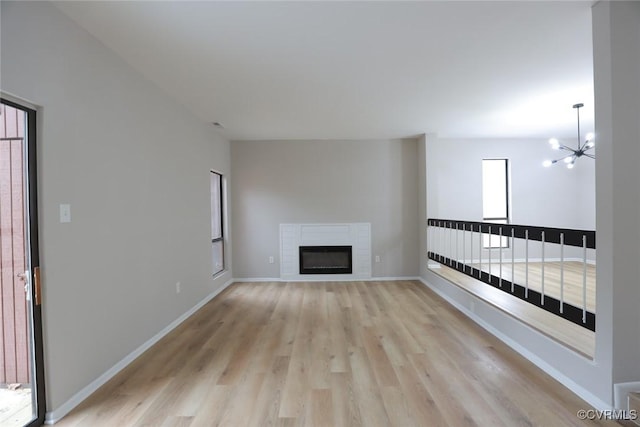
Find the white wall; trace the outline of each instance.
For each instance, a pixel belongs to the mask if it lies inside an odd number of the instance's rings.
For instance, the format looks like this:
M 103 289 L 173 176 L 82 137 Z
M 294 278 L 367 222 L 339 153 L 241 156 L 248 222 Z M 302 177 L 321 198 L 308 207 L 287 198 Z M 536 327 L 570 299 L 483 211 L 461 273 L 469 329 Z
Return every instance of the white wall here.
M 232 203 L 234 247 L 234 274 L 236 278 L 279 278 L 279 223 L 322 223 L 371 222 L 372 254 L 380 256 L 381 263 L 372 262 L 374 277 L 418 276 L 417 191 L 417 144 L 415 139 L 402 140 L 336 141 L 232 141 Z M 274 264 L 268 263 L 269 256 L 275 256 Z
M 600 2 L 593 6 L 594 62 L 596 109 L 596 133 L 599 146 L 599 154 L 597 166 L 598 258 L 597 283 L 597 301 L 598 325 L 603 326 L 597 337 L 597 357 L 610 364 L 614 383 L 640 381 L 640 259 L 640 149 L 640 2 Z M 635 390 L 640 390 L 639 383 Z
M 47 2 L 1 2 L 2 91 L 40 105 L 38 150 L 40 243 L 43 277 L 43 314 L 47 400 L 48 412 L 54 411 L 115 364 L 230 279 L 230 272 L 212 280 L 210 229 L 209 169 L 213 168 L 229 174 L 230 144 L 217 136 L 211 128 L 171 100 Z M 58 223 L 58 204 L 70 203 L 73 221 L 68 224 Z M 182 294 L 176 295 L 176 281 L 182 281 Z
M 510 208 L 511 222 L 515 224 L 568 228 L 595 229 L 595 162 L 588 158 L 580 159 L 572 171 L 559 164 L 546 169 L 542 165 L 543 160 L 562 156 L 562 152 L 552 151 L 546 140 L 501 139 L 497 140 L 469 139 L 446 139 L 430 138 L 427 145 L 428 217 L 482 221 L 482 159 L 509 158 L 511 193 Z M 575 146 L 575 139 L 566 145 Z
M 427 214 L 429 218 L 436 218 L 475 221 L 482 221 L 482 159 L 508 158 L 510 168 L 510 215 L 512 224 L 595 230 L 595 161 L 589 158 L 580 159 L 572 171 L 560 164 L 547 168 L 542 166 L 543 160 L 563 156 L 559 152 L 552 150 L 546 140 L 527 140 L 439 139 L 431 136 L 426 143 L 427 173 Z M 560 258 L 560 246 L 547 244 L 545 250 L 545 257 Z M 541 245 L 535 242 L 530 244 L 529 256 L 535 258 L 541 257 Z M 567 257 L 582 258 L 582 249 L 567 246 L 565 253 Z M 516 241 L 516 258 L 525 258 L 524 242 Z M 511 258 L 511 247 L 503 251 L 505 257 Z M 595 252 L 590 250 L 588 256 L 590 260 L 595 260 Z M 470 244 L 468 239 L 465 254 L 470 254 Z M 577 146 L 574 140 L 566 143 L 570 146 Z M 483 250 L 483 257 L 487 259 L 489 251 Z
M 640 20 L 640 2 L 614 2 L 600 1 L 593 6 L 593 28 L 596 136 L 597 154 L 595 187 L 596 191 L 597 242 L 598 258 L 596 308 L 597 318 L 595 359 L 589 361 L 519 323 L 429 271 L 422 276 L 431 287 L 494 332 L 593 405 L 601 409 L 611 408 L 614 403 L 613 384 L 630 385 L 631 389 L 640 389 L 640 290 L 638 279 L 640 275 L 640 173 L 640 119 Z M 585 210 L 594 204 L 589 198 L 576 202 Z M 625 405 L 625 396 L 615 396 L 620 409 Z M 431 185 L 427 173 L 427 186 Z M 589 175 L 582 180 L 591 179 Z
M 542 161 L 554 154 L 545 140 L 445 140 L 426 137 L 427 216 L 477 221 L 482 219 L 482 189 L 481 162 L 483 158 L 509 158 L 511 165 L 511 190 L 512 222 L 516 224 L 569 228 L 593 229 L 596 214 L 592 211 L 582 212 L 579 207 L 591 205 L 595 197 L 594 187 L 580 186 L 586 192 L 577 194 L 573 189 L 583 180 L 592 179 L 594 163 L 591 159 L 581 159 L 572 171 L 560 166 L 549 168 L 542 167 Z M 611 401 L 611 382 L 607 367 L 581 356 L 456 286 L 430 270 L 421 276 L 430 287 L 503 339 L 513 347 L 593 405 L 601 409 L 607 408 Z M 530 251 L 531 256 L 540 256 L 534 251 Z

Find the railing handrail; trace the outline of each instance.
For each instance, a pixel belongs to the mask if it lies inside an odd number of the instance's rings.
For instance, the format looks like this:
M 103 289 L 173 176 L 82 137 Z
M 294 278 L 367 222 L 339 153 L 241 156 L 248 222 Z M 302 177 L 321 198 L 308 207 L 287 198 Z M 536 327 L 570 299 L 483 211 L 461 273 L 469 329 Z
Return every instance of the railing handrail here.
M 428 226 L 437 229 L 428 234 L 428 258 L 454 269 L 583 327 L 595 332 L 596 315 L 587 310 L 586 283 L 587 279 L 587 249 L 595 249 L 595 231 L 510 224 L 504 224 L 493 222 L 427 218 Z M 582 248 L 582 303 L 580 308 L 564 300 L 564 250 L 566 245 Z M 503 259 L 502 254 L 504 246 L 493 248 L 499 251 L 499 276 L 494 275 L 491 267 L 492 261 L 491 250 L 488 255 L 488 269 L 484 268 L 482 256 L 485 248 L 479 235 L 489 234 L 512 240 L 511 259 L 512 276 L 509 280 L 502 276 Z M 560 294 L 559 299 L 545 293 L 544 278 L 545 244 L 560 243 Z M 540 292 L 531 289 L 529 281 L 529 244 L 532 240 L 541 242 L 542 270 Z M 524 239 L 525 259 L 525 285 L 514 282 L 515 238 Z M 465 255 L 465 237 L 468 233 L 471 252 L 471 262 L 467 263 Z M 474 236 L 478 236 L 478 262 L 474 265 L 473 248 Z M 460 261 L 458 241 L 461 234 L 462 240 L 463 257 Z M 433 241 L 434 234 L 440 237 Z M 443 232 L 435 231 L 443 228 Z M 452 247 L 455 240 L 455 249 Z
M 513 237 L 523 239 L 527 236 L 529 240 L 542 241 L 542 232 L 545 232 L 544 241 L 547 243 L 561 243 L 561 234 L 563 238 L 564 245 L 580 247 L 584 247 L 585 243 L 584 239 L 586 236 L 586 247 L 590 249 L 596 249 L 596 232 L 593 230 L 586 230 L 523 225 L 515 224 L 502 224 L 493 222 L 471 221 L 433 218 L 429 218 L 426 223 L 430 226 L 478 232 L 511 238 L 513 230 Z M 525 235 L 528 230 L 528 236 Z

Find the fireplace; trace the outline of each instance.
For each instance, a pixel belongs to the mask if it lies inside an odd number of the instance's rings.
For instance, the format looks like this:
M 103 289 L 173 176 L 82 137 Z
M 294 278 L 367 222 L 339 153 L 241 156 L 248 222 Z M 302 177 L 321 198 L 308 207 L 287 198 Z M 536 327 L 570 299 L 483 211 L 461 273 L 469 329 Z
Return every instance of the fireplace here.
M 352 274 L 352 246 L 299 246 L 299 274 Z
M 371 223 L 299 223 L 297 224 L 280 224 L 280 279 L 287 281 L 367 280 L 371 278 L 372 255 L 371 248 Z M 330 253 L 332 247 L 343 253 L 338 262 L 326 263 L 314 266 L 326 268 L 313 268 L 316 261 L 311 253 L 326 249 Z M 351 247 L 351 257 L 347 250 Z M 320 255 L 326 258 L 326 253 Z

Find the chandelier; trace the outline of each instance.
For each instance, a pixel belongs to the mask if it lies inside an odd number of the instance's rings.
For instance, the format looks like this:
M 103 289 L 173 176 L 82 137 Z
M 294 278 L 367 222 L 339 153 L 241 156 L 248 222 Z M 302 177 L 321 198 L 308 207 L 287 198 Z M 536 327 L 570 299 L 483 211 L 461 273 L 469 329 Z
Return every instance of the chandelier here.
M 577 110 L 577 124 L 578 146 L 576 150 L 560 143 L 558 139 L 552 138 L 548 141 L 554 150 L 563 150 L 571 153 L 564 157 L 554 160 L 546 160 L 543 162 L 543 166 L 548 167 L 559 162 L 565 163 L 567 168 L 572 169 L 574 166 L 577 159 L 584 156 L 595 159 L 594 155 L 586 152 L 595 147 L 594 138 L 594 133 L 588 133 L 585 138 L 584 143 L 581 143 L 580 124 L 580 116 L 579 109 L 584 106 L 581 102 L 572 106 Z

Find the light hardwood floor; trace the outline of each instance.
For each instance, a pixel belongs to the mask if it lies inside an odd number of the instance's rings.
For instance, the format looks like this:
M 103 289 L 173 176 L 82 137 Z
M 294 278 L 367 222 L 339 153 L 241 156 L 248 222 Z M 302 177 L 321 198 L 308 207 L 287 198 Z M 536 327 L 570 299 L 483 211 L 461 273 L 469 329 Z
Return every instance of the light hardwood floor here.
M 595 352 L 595 333 L 589 330 L 557 316 L 485 283 L 443 265 L 442 267 L 432 269 L 432 271 L 491 304 L 517 319 L 527 324 L 559 342 L 589 358 L 593 359 Z M 582 296 L 578 297 L 575 291 L 576 283 L 582 280 L 581 265 L 567 265 L 565 273 L 566 284 L 565 295 L 565 301 L 578 305 L 577 301 L 581 300 Z M 555 274 L 549 274 L 553 269 L 546 265 L 545 272 L 545 289 L 547 294 L 559 298 L 559 280 Z M 588 281 L 587 294 L 588 309 L 591 303 L 595 309 L 595 266 L 589 266 L 588 276 L 593 279 Z M 530 288 L 540 291 L 541 287 L 539 279 L 540 262 L 530 265 Z M 516 282 L 520 284 L 519 278 L 524 278 L 524 264 L 515 264 Z M 510 271 L 503 270 L 503 278 L 510 280 Z M 494 275 L 498 274 L 494 269 L 492 265 L 492 271 Z
M 586 295 L 583 295 L 583 263 L 574 261 L 565 261 L 563 267 L 563 285 L 562 294 L 565 302 L 570 303 L 579 308 L 583 308 L 584 300 L 582 296 L 586 296 L 586 306 L 587 310 L 595 313 L 596 303 L 596 266 L 586 264 Z M 561 296 L 561 264 L 557 262 L 544 262 L 544 294 L 560 300 Z M 530 289 L 542 292 L 542 280 L 543 262 L 529 262 L 528 267 L 528 281 Z M 515 283 L 525 286 L 527 279 L 527 265 L 522 262 L 514 263 Z M 502 267 L 502 279 L 512 281 L 511 263 L 505 263 Z M 500 278 L 500 266 L 494 262 L 491 266 L 491 274 Z M 482 265 L 482 271 L 489 273 L 489 267 L 486 263 Z M 474 268 L 478 268 L 478 264 L 471 264 Z
M 453 308 L 421 283 L 412 281 L 374 282 L 250 283 L 233 284 L 110 381 L 57 425 L 64 426 L 349 426 L 547 426 L 618 425 L 610 421 L 580 421 L 576 411 L 590 408 L 585 402 Z

